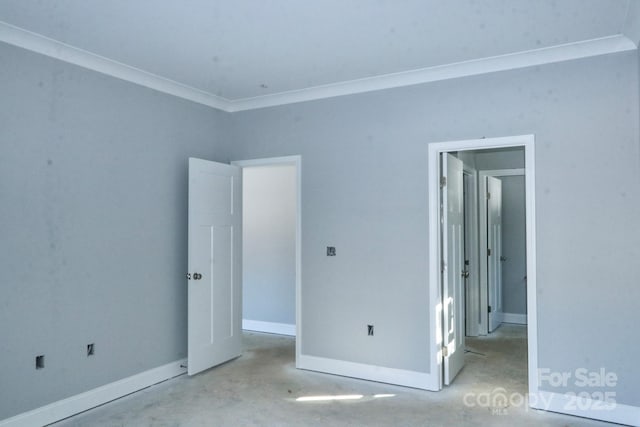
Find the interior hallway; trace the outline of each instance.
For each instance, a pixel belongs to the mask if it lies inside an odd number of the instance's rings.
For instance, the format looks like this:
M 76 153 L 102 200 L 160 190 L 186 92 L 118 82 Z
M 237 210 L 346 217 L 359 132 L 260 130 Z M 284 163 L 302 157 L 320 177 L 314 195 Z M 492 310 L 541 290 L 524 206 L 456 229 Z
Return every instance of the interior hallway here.
M 79 426 L 361 426 L 541 426 L 599 426 L 611 424 L 563 415 L 531 410 L 523 406 L 494 408 L 477 403 L 477 395 L 503 387 L 507 393 L 526 393 L 526 327 L 505 324 L 489 337 L 467 338 L 466 365 L 452 386 L 437 393 L 300 370 L 294 368 L 295 343 L 292 337 L 244 332 L 245 351 L 240 358 L 193 377 L 181 376 L 55 424 L 56 427 Z M 298 397 L 362 395 L 354 400 L 298 402 Z

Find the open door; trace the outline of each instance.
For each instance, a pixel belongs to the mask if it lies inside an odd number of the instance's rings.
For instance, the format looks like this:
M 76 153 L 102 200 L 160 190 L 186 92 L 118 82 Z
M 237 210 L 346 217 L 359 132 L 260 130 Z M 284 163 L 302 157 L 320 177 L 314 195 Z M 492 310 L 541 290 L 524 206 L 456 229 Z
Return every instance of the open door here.
M 442 208 L 442 228 L 441 245 L 442 267 L 443 347 L 444 384 L 449 385 L 464 365 L 464 356 L 465 340 L 464 325 L 465 319 L 464 315 L 465 309 L 463 288 L 465 272 L 464 257 L 464 214 L 463 191 L 463 162 L 449 154 L 444 153 L 442 157 L 442 188 L 441 192 Z
M 498 178 L 487 176 L 487 183 L 487 277 L 489 310 L 488 317 L 488 324 L 489 332 L 492 332 L 500 326 L 503 318 L 502 297 L 502 200 L 502 183 Z
M 241 355 L 241 324 L 242 320 L 241 287 L 241 257 L 242 251 L 241 222 L 242 216 L 241 171 L 239 167 L 193 158 L 189 158 L 188 228 L 188 374 L 193 375 Z

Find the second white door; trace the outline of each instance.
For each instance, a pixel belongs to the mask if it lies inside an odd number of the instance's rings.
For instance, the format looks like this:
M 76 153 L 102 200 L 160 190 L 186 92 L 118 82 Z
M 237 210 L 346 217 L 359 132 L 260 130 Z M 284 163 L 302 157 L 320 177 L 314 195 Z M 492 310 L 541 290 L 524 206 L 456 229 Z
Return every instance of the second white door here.
M 487 277 L 489 310 L 488 317 L 488 326 L 489 332 L 492 332 L 501 325 L 503 316 L 502 299 L 502 267 L 501 263 L 502 257 L 502 184 L 498 178 L 487 176 Z

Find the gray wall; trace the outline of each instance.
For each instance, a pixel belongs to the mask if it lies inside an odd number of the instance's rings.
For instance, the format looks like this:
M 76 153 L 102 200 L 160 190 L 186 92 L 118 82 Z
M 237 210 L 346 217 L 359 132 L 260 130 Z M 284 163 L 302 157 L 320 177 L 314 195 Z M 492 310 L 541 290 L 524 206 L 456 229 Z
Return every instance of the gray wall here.
M 233 114 L 234 136 L 232 159 L 240 159 L 301 154 L 303 207 L 302 260 L 302 350 L 304 354 L 425 372 L 429 370 L 428 315 L 427 233 L 427 146 L 428 142 L 535 133 L 536 137 L 539 365 L 555 371 L 571 371 L 578 367 L 596 370 L 603 366 L 619 373 L 618 402 L 640 406 L 640 372 L 636 367 L 640 346 L 629 328 L 640 320 L 636 304 L 640 297 L 637 279 L 640 273 L 640 227 L 636 227 L 640 211 L 640 157 L 638 127 L 638 57 L 635 51 L 518 70 Z M 326 245 L 336 245 L 338 256 L 329 258 L 324 254 Z M 366 337 L 367 323 L 376 325 L 376 338 Z M 624 344 L 626 351 L 611 351 Z
M 524 176 L 503 176 L 498 178 L 502 181 L 502 248 L 503 256 L 507 258 L 502 264 L 502 281 L 503 313 L 526 314 L 527 303 L 526 292 L 526 227 L 525 204 L 525 181 Z
M 484 150 L 479 152 L 475 152 L 475 164 L 477 170 L 487 170 L 510 169 L 525 168 L 525 157 L 523 148 L 507 148 L 505 149 L 496 149 Z
M 224 114 L 201 106 L 0 43 L 0 260 L 0 420 L 90 389 L 186 357 L 186 300 L 187 160 L 189 156 L 226 160 L 221 142 L 229 138 Z M 45 354 L 45 369 L 36 371 L 34 357 Z M 86 344 L 95 343 L 95 357 L 86 358 Z
M 428 142 L 535 133 L 536 137 L 539 364 L 554 371 L 607 368 L 618 373 L 617 402 L 640 406 L 640 372 L 636 366 L 640 350 L 633 327 L 639 320 L 640 232 L 640 172 L 638 55 L 632 52 L 416 86 L 239 113 L 229 117 L 206 108 L 14 48 L 0 45 L 0 201 L 0 385 L 0 413 L 1 419 L 180 358 L 186 355 L 186 157 L 195 156 L 221 161 L 295 154 L 302 154 L 303 230 L 303 353 L 382 366 L 428 372 L 429 361 L 427 333 L 429 329 L 427 255 L 427 146 Z M 34 356 L 45 353 L 46 369 L 34 370 Z M 87 342 L 96 342 L 96 356 L 89 360 L 84 355 Z M 376 337 L 366 337 L 366 324 L 376 324 Z M 325 257 L 327 245 L 337 246 L 337 257 Z M 223 143 L 232 134 L 234 144 Z
M 466 170 L 476 170 L 476 162 L 475 158 L 476 156 L 475 151 L 472 150 L 468 151 L 462 151 L 455 153 L 451 153 L 463 162 L 464 168 Z
M 295 241 L 296 219 L 296 171 L 294 166 L 243 167 L 243 319 L 290 324 L 295 325 Z

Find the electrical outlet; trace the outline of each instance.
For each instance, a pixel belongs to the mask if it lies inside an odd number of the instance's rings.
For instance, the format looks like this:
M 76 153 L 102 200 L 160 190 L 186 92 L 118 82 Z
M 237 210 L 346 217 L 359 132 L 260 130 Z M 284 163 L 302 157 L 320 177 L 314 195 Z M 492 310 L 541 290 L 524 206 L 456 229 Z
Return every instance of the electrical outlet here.
M 336 248 L 332 246 L 327 246 L 326 256 L 336 256 Z
M 368 336 L 373 336 L 374 334 L 374 325 L 367 325 L 367 328 Z
M 43 369 L 45 366 L 44 361 L 45 363 L 44 357 L 46 356 L 42 355 L 38 355 L 40 356 L 36 356 L 35 361 L 35 368 L 38 369 Z
M 95 347 L 93 343 L 87 345 L 87 357 L 92 356 L 93 356 L 95 351 Z

